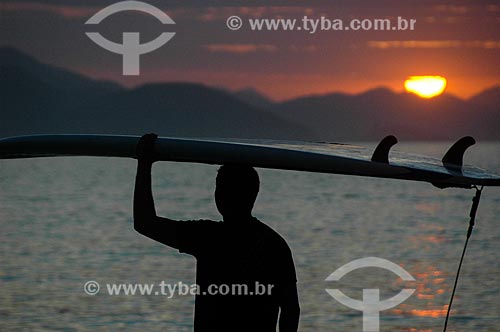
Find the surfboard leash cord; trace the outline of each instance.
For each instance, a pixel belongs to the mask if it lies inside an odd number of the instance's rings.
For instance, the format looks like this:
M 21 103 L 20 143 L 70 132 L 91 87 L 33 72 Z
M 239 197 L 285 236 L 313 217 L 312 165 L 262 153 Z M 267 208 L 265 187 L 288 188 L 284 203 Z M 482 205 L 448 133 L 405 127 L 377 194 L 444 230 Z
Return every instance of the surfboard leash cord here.
M 450 314 L 452 305 L 456 290 L 460 272 L 466 251 L 468 243 L 474 227 L 476 215 L 483 187 L 473 186 L 476 190 L 475 196 L 473 197 L 471 209 L 469 215 L 470 219 L 465 242 L 461 257 L 457 271 L 451 296 L 447 311 L 443 332 L 446 332 L 447 328 L 448 321 Z

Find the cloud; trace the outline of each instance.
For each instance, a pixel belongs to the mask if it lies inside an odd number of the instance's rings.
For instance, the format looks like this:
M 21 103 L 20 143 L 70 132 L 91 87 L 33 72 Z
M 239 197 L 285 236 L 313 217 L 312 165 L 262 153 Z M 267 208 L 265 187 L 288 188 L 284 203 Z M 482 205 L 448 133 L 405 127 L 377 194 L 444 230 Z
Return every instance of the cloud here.
M 279 48 L 277 46 L 269 44 L 208 44 L 203 46 L 207 51 L 215 53 L 219 52 L 222 53 L 229 53 L 242 54 L 259 52 L 263 52 L 272 53 L 278 51 Z M 294 53 L 314 53 L 318 51 L 317 46 L 313 45 L 304 45 L 298 46 L 293 44 L 283 49 L 285 49 Z
M 448 14 L 462 15 L 467 13 L 471 10 L 466 6 L 462 5 L 438 5 L 434 7 L 436 11 L 441 12 L 450 13 Z
M 204 22 L 208 22 L 220 20 L 226 20 L 228 16 L 237 15 L 251 18 L 270 17 L 278 17 L 281 15 L 312 15 L 315 11 L 310 7 L 292 6 L 221 6 L 217 7 L 213 6 L 194 7 L 188 6 L 158 6 L 158 8 L 167 12 L 175 18 L 188 19 L 193 19 Z M 96 12 L 105 7 L 105 5 L 99 6 L 88 6 L 48 4 L 34 1 L 30 2 L 11 2 L 0 3 L 0 10 L 4 12 L 25 12 L 25 11 L 50 13 L 67 18 L 71 18 L 90 17 Z
M 500 49 L 500 41 L 490 40 L 474 40 L 470 41 L 452 40 L 408 40 L 406 41 L 368 41 L 367 44 L 369 48 L 382 49 L 405 48 L 425 48 L 429 49 L 448 48 L 468 48 L 491 49 Z
M 278 48 L 276 46 L 268 44 L 209 44 L 202 46 L 210 52 L 233 53 L 240 54 L 253 53 L 261 51 L 266 52 L 275 52 Z
M 495 13 L 500 11 L 500 6 L 498 5 L 489 5 L 486 7 L 488 12 L 492 12 Z
M 220 20 L 225 20 L 230 16 L 236 15 L 249 18 L 260 18 L 264 17 L 269 18 L 275 18 L 280 17 L 283 15 L 313 15 L 314 11 L 312 8 L 296 6 L 256 6 L 252 7 L 230 6 L 223 6 L 221 7 L 187 8 L 181 9 L 174 9 L 174 12 L 176 12 L 183 17 L 188 18 L 194 18 L 201 21 L 210 22 Z
M 0 11 L 5 12 L 22 12 L 26 11 L 39 12 L 43 12 L 55 14 L 67 18 L 75 18 L 88 17 L 92 15 L 100 9 L 99 7 L 79 6 L 55 5 L 31 2 L 8 2 L 4 3 L 0 3 Z
M 298 46 L 292 44 L 292 45 L 287 48 L 292 52 L 297 53 L 313 53 L 317 52 L 318 48 L 314 45 Z

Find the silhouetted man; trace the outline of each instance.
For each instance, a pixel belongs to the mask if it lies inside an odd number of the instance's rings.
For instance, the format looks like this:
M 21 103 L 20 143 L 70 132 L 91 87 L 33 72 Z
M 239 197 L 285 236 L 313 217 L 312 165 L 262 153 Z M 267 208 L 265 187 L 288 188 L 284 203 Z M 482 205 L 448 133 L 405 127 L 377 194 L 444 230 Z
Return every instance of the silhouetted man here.
M 154 160 L 154 143 L 157 136 L 153 133 L 142 136 L 137 148 L 138 164 L 134 197 L 134 226 L 136 231 L 152 239 L 196 257 L 197 261 L 196 277 L 199 293 L 196 297 L 194 327 L 195 332 L 221 332 L 230 331 L 275 332 L 279 317 L 279 332 L 297 331 L 300 310 L 296 285 L 296 274 L 291 251 L 284 239 L 276 232 L 252 216 L 251 212 L 259 190 L 259 180 L 257 172 L 250 166 L 223 165 L 219 170 L 216 179 L 215 200 L 218 211 L 223 215 L 223 221 L 217 222 L 208 220 L 188 221 L 177 221 L 156 216 L 151 184 L 151 171 Z

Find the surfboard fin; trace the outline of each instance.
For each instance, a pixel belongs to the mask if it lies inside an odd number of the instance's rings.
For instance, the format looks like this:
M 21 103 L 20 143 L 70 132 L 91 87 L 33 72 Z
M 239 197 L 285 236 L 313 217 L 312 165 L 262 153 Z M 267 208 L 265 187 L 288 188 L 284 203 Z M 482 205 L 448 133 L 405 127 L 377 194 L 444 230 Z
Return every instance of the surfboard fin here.
M 476 143 L 475 139 L 470 136 L 465 136 L 460 139 L 451 146 L 442 159 L 443 165 L 445 168 L 450 169 L 457 171 L 461 171 L 463 164 L 463 157 L 466 150 L 468 148 Z
M 476 143 L 475 139 L 470 136 L 466 136 L 461 138 L 452 145 L 448 150 L 444 156 L 442 160 L 443 166 L 448 170 L 453 173 L 462 175 L 463 157 L 465 152 L 468 148 Z M 433 185 L 441 189 L 452 187 L 466 188 L 468 189 L 472 188 L 472 185 L 451 185 L 453 186 L 432 182 Z
M 372 156 L 371 161 L 389 164 L 388 155 L 389 157 L 389 152 L 392 146 L 396 144 L 398 141 L 396 137 L 392 135 L 390 135 L 383 138 L 377 146 Z

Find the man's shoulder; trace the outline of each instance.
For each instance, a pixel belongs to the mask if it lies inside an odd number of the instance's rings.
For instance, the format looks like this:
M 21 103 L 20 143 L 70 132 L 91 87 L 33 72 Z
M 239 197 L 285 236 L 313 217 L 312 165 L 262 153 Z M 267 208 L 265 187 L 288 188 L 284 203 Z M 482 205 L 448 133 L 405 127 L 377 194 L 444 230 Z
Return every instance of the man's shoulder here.
M 189 223 L 196 223 L 205 225 L 218 224 L 221 222 L 219 221 L 218 221 L 207 219 L 197 219 L 195 220 L 180 220 L 180 222 Z
M 275 230 L 269 226 L 261 222 L 260 227 L 263 231 L 264 236 L 263 237 L 264 240 L 260 248 L 265 254 L 266 259 L 269 263 L 269 270 L 272 278 L 276 278 L 276 282 L 281 283 L 295 283 L 297 280 L 292 252 L 286 240 Z
M 196 227 L 209 228 L 216 227 L 221 224 L 221 222 L 207 219 L 199 219 L 197 220 L 182 220 L 178 221 L 178 225 L 182 227 Z
M 197 256 L 200 252 L 202 250 L 208 246 L 211 242 L 218 232 L 217 230 L 220 223 L 212 220 L 200 219 L 202 220 L 178 220 L 176 226 L 176 230 L 179 243 L 179 252 L 190 254 Z
M 269 246 L 271 246 L 288 251 L 290 251 L 290 248 L 288 244 L 281 234 L 265 223 L 259 220 L 257 220 L 261 233 Z

